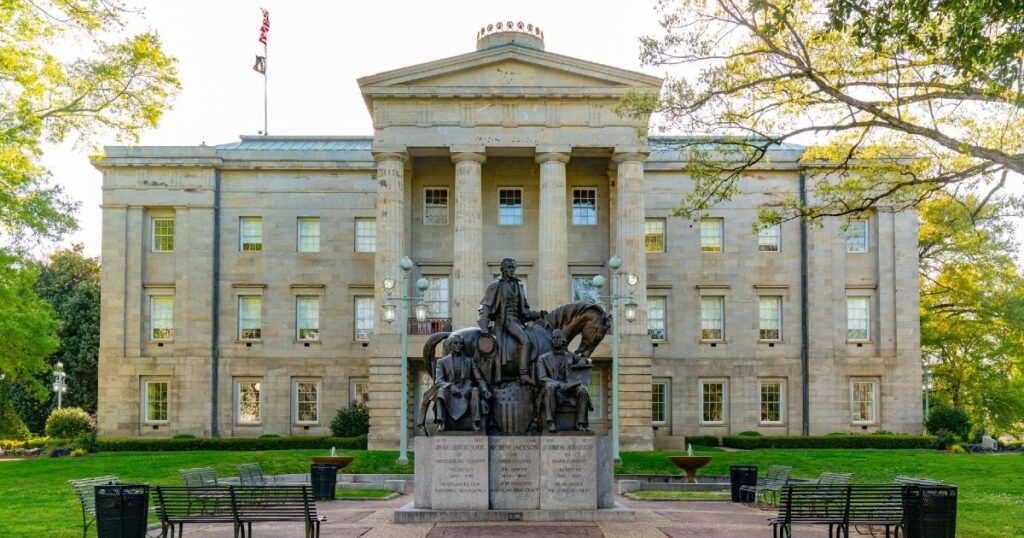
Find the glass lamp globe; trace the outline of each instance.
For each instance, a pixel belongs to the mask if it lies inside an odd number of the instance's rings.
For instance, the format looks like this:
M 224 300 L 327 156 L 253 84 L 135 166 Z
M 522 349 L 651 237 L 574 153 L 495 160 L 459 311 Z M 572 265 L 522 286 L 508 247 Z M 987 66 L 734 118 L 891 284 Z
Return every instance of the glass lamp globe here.
M 625 319 L 629 322 L 635 322 L 638 312 L 638 305 L 631 300 L 630 302 L 624 305 L 624 315 Z
M 626 282 L 631 286 L 635 286 L 638 282 L 639 281 L 638 276 L 634 273 L 629 273 L 626 278 Z
M 397 313 L 397 306 L 393 303 L 385 303 L 382 308 L 384 321 L 391 323 L 395 321 Z
M 385 278 L 383 281 L 383 286 L 386 291 L 390 291 L 394 288 L 396 283 L 395 280 L 389 277 L 390 278 Z
M 429 305 L 423 302 L 421 302 L 416 304 L 414 308 L 415 312 L 415 317 L 418 322 L 424 322 L 428 316 L 429 309 Z

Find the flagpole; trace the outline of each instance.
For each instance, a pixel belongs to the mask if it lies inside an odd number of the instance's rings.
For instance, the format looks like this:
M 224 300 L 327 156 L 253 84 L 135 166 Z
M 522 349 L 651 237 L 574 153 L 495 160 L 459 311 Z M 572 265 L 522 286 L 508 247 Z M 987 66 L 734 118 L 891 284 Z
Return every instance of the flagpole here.
M 268 59 L 268 46 L 265 42 L 264 47 L 264 98 L 264 136 L 269 135 L 268 126 L 268 84 L 267 79 L 268 75 L 266 74 Z

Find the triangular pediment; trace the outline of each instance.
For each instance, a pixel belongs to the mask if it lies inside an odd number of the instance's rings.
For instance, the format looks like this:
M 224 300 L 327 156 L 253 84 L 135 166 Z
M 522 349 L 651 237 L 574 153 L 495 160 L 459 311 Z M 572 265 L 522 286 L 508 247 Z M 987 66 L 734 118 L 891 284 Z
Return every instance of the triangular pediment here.
M 566 88 L 624 90 L 628 88 L 647 88 L 655 91 L 661 86 L 662 80 L 652 76 L 543 51 L 514 45 L 507 45 L 381 73 L 360 79 L 359 83 L 365 94 L 389 93 L 388 89 L 401 93 L 403 88 L 433 88 L 444 89 L 467 88 Z
M 624 86 L 621 82 L 617 82 L 517 60 L 509 59 L 438 75 L 409 81 L 401 84 L 412 86 L 461 87 L 487 86 L 520 87 L 577 87 Z

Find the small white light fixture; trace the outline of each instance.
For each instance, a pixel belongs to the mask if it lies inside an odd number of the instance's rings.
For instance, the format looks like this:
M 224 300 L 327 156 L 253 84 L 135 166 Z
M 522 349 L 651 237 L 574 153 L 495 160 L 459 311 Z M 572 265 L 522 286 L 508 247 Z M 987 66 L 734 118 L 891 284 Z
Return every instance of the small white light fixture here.
M 385 290 L 390 292 L 395 287 L 396 281 L 389 277 L 385 278 L 383 282 L 383 286 Z
M 392 323 L 395 321 L 397 313 L 397 305 L 389 302 L 384 304 L 382 308 L 384 321 L 388 323 Z
M 625 319 L 629 322 L 634 322 L 636 319 L 638 311 L 638 306 L 632 299 L 624 305 L 624 315 Z
M 626 278 L 626 281 L 631 287 L 636 285 L 639 281 L 638 276 L 634 273 L 629 273 Z

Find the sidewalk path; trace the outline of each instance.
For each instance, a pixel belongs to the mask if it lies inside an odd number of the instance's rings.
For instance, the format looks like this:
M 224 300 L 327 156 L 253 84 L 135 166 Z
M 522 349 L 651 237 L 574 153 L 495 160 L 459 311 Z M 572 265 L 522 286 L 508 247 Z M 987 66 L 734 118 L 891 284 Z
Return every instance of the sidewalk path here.
M 771 536 L 771 529 L 766 522 L 772 513 L 728 502 L 692 501 L 646 502 L 617 498 L 618 502 L 636 510 L 636 520 L 631 522 L 517 523 L 482 524 L 478 523 L 393 524 L 393 510 L 411 501 L 411 496 L 406 495 L 387 501 L 346 501 L 318 502 L 317 511 L 328 519 L 321 529 L 321 538 L 474 538 L 497 537 L 532 538 L 601 538 L 665 537 L 674 538 L 721 538 Z M 254 536 L 287 538 L 304 536 L 302 524 L 292 523 L 260 523 L 253 526 Z M 186 525 L 186 536 L 197 538 L 229 538 L 233 535 L 230 524 L 202 525 Z M 803 526 L 794 529 L 794 537 L 823 537 L 827 535 L 827 528 Z

